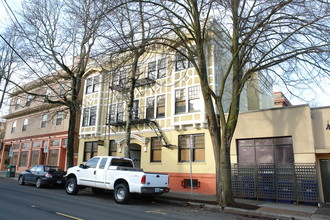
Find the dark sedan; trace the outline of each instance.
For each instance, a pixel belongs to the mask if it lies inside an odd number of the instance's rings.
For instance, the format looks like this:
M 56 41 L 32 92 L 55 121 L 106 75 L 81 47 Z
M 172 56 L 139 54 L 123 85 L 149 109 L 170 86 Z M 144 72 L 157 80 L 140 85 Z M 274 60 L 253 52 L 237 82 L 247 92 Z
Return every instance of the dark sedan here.
M 24 185 L 25 183 L 34 184 L 39 188 L 41 187 L 53 185 L 58 185 L 63 186 L 65 182 L 64 175 L 65 177 L 65 172 L 58 167 L 56 166 L 40 165 L 36 165 L 31 168 L 24 171 L 19 175 L 18 182 L 20 185 Z

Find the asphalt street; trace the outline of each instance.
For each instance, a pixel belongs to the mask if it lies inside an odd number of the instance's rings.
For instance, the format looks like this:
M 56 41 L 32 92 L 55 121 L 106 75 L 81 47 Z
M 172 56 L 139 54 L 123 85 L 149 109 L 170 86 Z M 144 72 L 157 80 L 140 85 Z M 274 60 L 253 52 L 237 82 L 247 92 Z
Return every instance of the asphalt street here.
M 64 189 L 58 188 L 44 188 L 40 189 L 30 185 L 24 185 L 22 186 L 15 182 L 4 179 L 0 179 L 0 220 L 31 219 L 68 219 L 83 220 L 114 219 L 118 220 L 133 219 L 156 220 L 169 219 L 186 220 L 196 219 L 200 220 L 209 219 L 249 219 L 249 218 L 231 214 L 207 211 L 196 208 L 177 206 L 146 200 L 139 198 L 132 199 L 129 204 L 125 205 L 116 204 L 113 199 L 112 193 L 108 193 L 101 195 L 93 195 L 91 190 L 81 190 L 76 196 L 67 195 Z

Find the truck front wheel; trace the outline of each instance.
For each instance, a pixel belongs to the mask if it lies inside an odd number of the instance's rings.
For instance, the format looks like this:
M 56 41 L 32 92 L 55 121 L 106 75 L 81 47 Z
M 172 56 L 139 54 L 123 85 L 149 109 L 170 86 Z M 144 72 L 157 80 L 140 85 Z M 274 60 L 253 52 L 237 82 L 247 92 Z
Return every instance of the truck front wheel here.
M 114 190 L 114 194 L 115 202 L 119 204 L 125 204 L 129 201 L 130 197 L 130 193 L 127 184 L 122 183 L 117 185 Z
M 77 194 L 79 190 L 76 179 L 73 177 L 72 177 L 68 179 L 65 184 L 66 193 L 71 195 L 75 195 Z

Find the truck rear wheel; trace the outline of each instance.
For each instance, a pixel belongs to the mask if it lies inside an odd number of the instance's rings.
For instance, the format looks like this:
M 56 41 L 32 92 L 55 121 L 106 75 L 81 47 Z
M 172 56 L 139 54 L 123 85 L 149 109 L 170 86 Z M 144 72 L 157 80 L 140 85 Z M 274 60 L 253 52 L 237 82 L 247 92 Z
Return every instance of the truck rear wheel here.
M 116 203 L 121 204 L 126 204 L 130 199 L 130 194 L 129 189 L 127 184 L 123 183 L 117 185 L 114 190 L 114 198 Z
M 71 195 L 75 195 L 77 194 L 79 190 L 76 179 L 73 177 L 72 177 L 68 179 L 65 184 L 66 193 Z

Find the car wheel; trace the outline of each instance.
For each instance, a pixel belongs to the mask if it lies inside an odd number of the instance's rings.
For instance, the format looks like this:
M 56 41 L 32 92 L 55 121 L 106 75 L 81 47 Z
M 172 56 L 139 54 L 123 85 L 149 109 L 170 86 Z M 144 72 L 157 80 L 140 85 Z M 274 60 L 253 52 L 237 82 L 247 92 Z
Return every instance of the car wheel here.
M 66 193 L 71 195 L 75 195 L 77 194 L 79 190 L 76 179 L 72 177 L 68 179 L 65 184 Z
M 119 184 L 115 187 L 114 192 L 114 198 L 116 203 L 121 204 L 125 204 L 129 201 L 130 197 L 130 194 L 129 189 L 127 184 Z
M 92 187 L 92 193 L 96 195 L 98 195 L 102 194 L 105 190 L 104 189 Z
M 22 175 L 20 176 L 19 177 L 18 182 L 20 185 L 24 185 L 25 184 L 24 180 L 24 176 Z
M 36 182 L 36 187 L 38 188 L 42 188 L 43 185 L 42 184 L 41 178 L 38 178 Z

